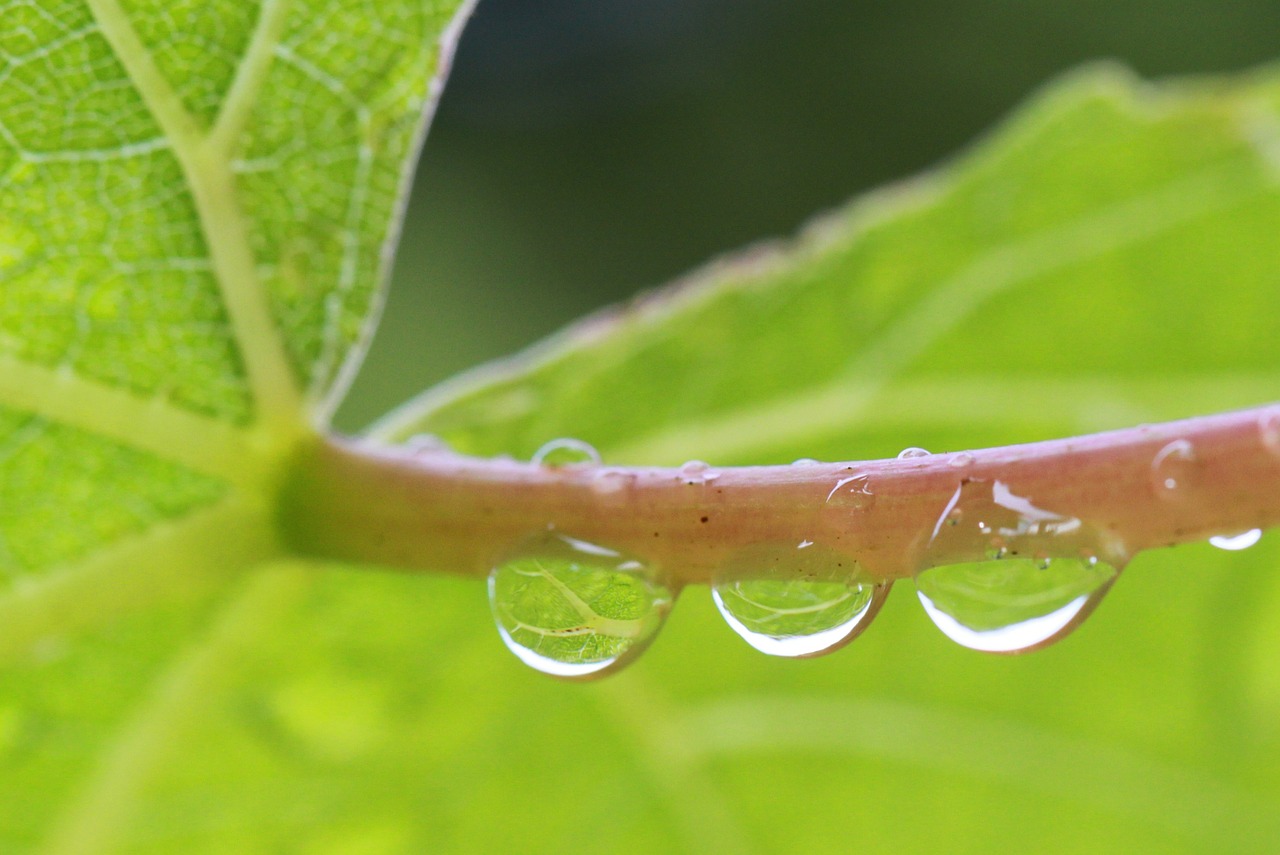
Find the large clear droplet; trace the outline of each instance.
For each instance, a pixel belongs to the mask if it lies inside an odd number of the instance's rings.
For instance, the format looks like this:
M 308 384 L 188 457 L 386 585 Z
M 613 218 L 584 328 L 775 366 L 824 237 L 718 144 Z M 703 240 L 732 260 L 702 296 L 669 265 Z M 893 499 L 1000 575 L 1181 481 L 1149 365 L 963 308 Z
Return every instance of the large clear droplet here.
M 713 601 L 730 627 L 754 648 L 767 654 L 785 657 L 808 657 L 830 652 L 851 640 L 872 621 L 889 588 L 872 582 L 849 557 L 804 539 L 795 545 L 757 546 L 740 553 L 712 584 Z
M 586 464 L 601 464 L 601 458 L 597 450 L 591 445 L 583 440 L 572 438 L 557 438 L 546 443 L 533 454 L 531 461 L 536 464 L 552 467 Z
M 491 607 L 500 633 L 508 648 L 527 665 L 550 675 L 567 678 L 586 678 L 622 665 L 640 653 L 652 641 L 662 624 L 673 600 L 671 591 L 646 564 L 609 548 L 553 532 L 532 539 L 493 569 L 488 579 Z
M 918 595 L 929 617 L 946 635 L 966 647 L 989 652 L 1010 653 L 1038 648 L 1067 635 L 1100 601 L 1119 572 L 1114 564 L 1098 560 L 1097 554 L 1115 555 L 1118 549 L 1080 519 L 1039 508 L 1029 498 L 1017 495 L 1005 483 L 975 480 L 962 485 L 940 515 L 916 579 Z

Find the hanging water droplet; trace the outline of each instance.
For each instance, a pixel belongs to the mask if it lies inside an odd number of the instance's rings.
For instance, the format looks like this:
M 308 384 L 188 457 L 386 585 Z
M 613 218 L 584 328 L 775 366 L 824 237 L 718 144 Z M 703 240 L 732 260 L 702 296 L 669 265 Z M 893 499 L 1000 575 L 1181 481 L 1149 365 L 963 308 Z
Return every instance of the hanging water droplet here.
M 1164 498 L 1174 498 L 1184 493 L 1193 484 L 1196 459 L 1194 447 L 1188 440 L 1180 439 L 1169 443 L 1162 448 L 1153 459 L 1151 473 L 1152 484 L 1157 494 Z
M 931 456 L 931 452 L 919 447 L 910 447 L 901 451 L 898 455 L 898 459 L 913 459 Z
M 870 487 L 869 475 L 864 474 L 854 474 L 837 480 L 826 496 L 826 504 L 856 510 L 867 510 L 874 506 L 876 498 Z
M 1261 529 L 1253 529 L 1239 534 L 1230 536 L 1222 535 L 1209 538 L 1209 543 L 1218 548 L 1230 551 L 1240 551 L 1245 550 L 1257 544 L 1260 540 L 1263 533 Z
M 871 622 L 889 588 L 870 581 L 850 557 L 804 540 L 799 548 L 760 545 L 738 554 L 711 586 L 714 602 L 729 626 L 754 648 L 767 654 L 785 657 L 808 657 L 830 652 L 851 640 Z
M 523 662 L 544 673 L 567 678 L 582 678 L 621 666 L 641 652 L 659 631 L 672 602 L 672 593 L 651 568 L 635 559 L 608 548 L 549 531 L 530 540 L 492 570 L 488 580 L 491 608 L 504 643 Z
M 573 438 L 557 438 L 546 443 L 533 454 L 531 463 L 551 467 L 585 464 L 599 464 L 602 458 L 594 447 L 584 441 Z
M 962 469 L 973 465 L 976 460 L 975 456 L 969 452 L 959 452 L 951 455 L 948 459 L 948 463 L 952 468 Z
M 950 638 L 975 650 L 1008 653 L 1040 647 L 1066 635 L 1101 599 L 1118 573 L 1114 565 L 1098 561 L 1095 554 L 1108 543 L 1102 533 L 1076 518 L 1040 508 L 999 481 L 972 480 L 960 486 L 939 517 L 915 580 L 918 594 L 929 617 Z
M 711 468 L 709 464 L 700 460 L 689 460 L 679 468 L 679 476 L 686 484 L 695 485 L 708 483 L 719 477 L 720 473 Z
M 1280 411 L 1271 411 L 1263 415 L 1259 421 L 1259 428 L 1262 444 L 1270 454 L 1280 457 Z

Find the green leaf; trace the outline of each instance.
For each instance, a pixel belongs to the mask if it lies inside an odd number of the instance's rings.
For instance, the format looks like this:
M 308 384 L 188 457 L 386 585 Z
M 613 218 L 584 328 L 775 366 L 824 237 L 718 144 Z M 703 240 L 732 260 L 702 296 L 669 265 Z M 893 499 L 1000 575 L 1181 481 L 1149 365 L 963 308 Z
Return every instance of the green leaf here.
M 0 757 L 6 780 L 0 832 L 6 852 L 46 843 L 54 851 L 106 851 L 136 844 L 139 789 L 169 760 L 168 743 L 200 686 L 215 685 L 225 657 L 265 627 L 302 578 L 295 572 L 244 574 L 281 556 L 272 521 L 273 483 L 293 440 L 328 419 L 370 335 L 404 188 L 423 124 L 467 2 L 383 3 L 376 9 L 328 0 L 192 1 L 128 0 L 0 0 L 0 454 L 0 656 L 7 673 L 0 695 Z
M 6 851 L 109 852 L 735 851 L 1037 848 L 1064 851 L 1266 851 L 1275 847 L 1280 673 L 1273 656 L 1280 610 L 1271 542 L 1242 557 L 1192 548 L 1136 561 L 1090 626 L 1064 644 L 1025 660 L 986 659 L 947 643 L 901 592 L 867 633 L 840 655 L 807 662 L 765 660 L 725 630 L 704 591 L 687 591 L 659 642 L 630 671 L 597 686 L 566 687 L 524 670 L 500 645 L 479 584 L 304 564 L 283 555 L 271 522 L 273 490 L 289 445 L 333 408 L 368 333 L 386 246 L 434 70 L 451 43 L 458 3 L 214 2 L 0 0 L 0 571 L 0 769 L 0 838 Z M 558 434 L 590 439 L 613 461 L 711 456 L 719 462 L 882 455 L 910 443 L 946 448 L 1043 436 L 1253 402 L 1275 394 L 1280 81 L 1273 75 L 1147 88 L 1110 68 L 1064 81 L 976 150 L 935 176 L 873 196 L 826 219 L 789 247 L 717 265 L 695 285 L 570 333 L 532 357 L 439 390 L 385 425 L 386 437 L 434 430 L 467 451 L 528 453 Z

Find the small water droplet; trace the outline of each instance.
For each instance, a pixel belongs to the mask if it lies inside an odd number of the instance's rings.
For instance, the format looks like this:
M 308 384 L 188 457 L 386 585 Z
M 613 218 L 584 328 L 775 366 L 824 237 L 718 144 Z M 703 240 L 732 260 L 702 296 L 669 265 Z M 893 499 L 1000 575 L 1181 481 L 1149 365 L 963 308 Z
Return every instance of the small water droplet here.
M 685 483 L 691 485 L 706 484 L 718 478 L 720 474 L 707 463 L 700 460 L 691 460 L 684 463 L 679 470 L 679 476 Z
M 491 571 L 488 582 L 491 608 L 504 643 L 522 661 L 543 673 L 566 678 L 583 678 L 619 667 L 639 654 L 657 634 L 672 603 L 672 593 L 652 569 L 639 560 L 602 546 L 552 531 L 530 539 Z
M 757 546 L 738 554 L 711 586 L 714 602 L 729 626 L 752 647 L 767 654 L 785 657 L 809 657 L 831 652 L 849 641 L 868 626 L 888 592 L 888 585 L 877 585 L 865 576 L 857 564 L 847 556 L 808 541 L 800 550 L 785 547 Z
M 1264 414 L 1259 421 L 1259 429 L 1262 444 L 1270 454 L 1280 457 L 1280 411 L 1273 411 Z
M 898 459 L 913 459 L 931 456 L 931 452 L 919 447 L 910 447 L 901 451 L 898 455 Z
M 829 490 L 825 502 L 830 505 L 857 510 L 867 510 L 874 506 L 876 500 L 875 493 L 871 490 L 869 476 L 865 474 L 855 474 L 837 480 L 834 486 Z
M 1245 550 L 1257 544 L 1260 540 L 1263 533 L 1261 529 L 1254 529 L 1235 535 L 1222 535 L 1209 538 L 1209 543 L 1218 548 L 1230 551 L 1238 551 Z
M 573 438 L 557 438 L 546 443 L 533 454 L 531 463 L 551 467 L 586 464 L 599 464 L 602 458 L 594 447 L 584 441 Z
M 451 451 L 449 444 L 435 434 L 422 433 L 411 436 L 405 444 L 407 450 L 414 454 L 422 454 L 443 453 Z
M 1167 444 L 1157 453 L 1152 463 L 1151 478 L 1153 487 L 1158 495 L 1164 498 L 1173 498 L 1193 485 L 1196 456 L 1194 448 L 1189 440 L 1179 439 Z
M 948 463 L 951 467 L 959 469 L 966 468 L 973 465 L 976 460 L 975 456 L 969 452 L 961 452 L 951 455 L 948 460 Z
M 617 497 L 624 493 L 636 482 L 636 474 L 624 470 L 608 468 L 597 471 L 591 481 L 591 489 L 599 495 Z
M 810 458 L 801 458 L 792 462 L 791 465 L 800 467 L 820 465 L 820 461 Z
M 1113 565 L 1097 561 L 1096 552 L 1106 542 L 1101 532 L 1075 518 L 1041 508 L 1000 481 L 973 480 L 961 485 L 941 513 L 915 579 L 918 595 L 928 615 L 947 636 L 970 648 L 992 652 L 1014 652 L 1040 647 L 1065 635 L 1094 607 L 1119 573 Z

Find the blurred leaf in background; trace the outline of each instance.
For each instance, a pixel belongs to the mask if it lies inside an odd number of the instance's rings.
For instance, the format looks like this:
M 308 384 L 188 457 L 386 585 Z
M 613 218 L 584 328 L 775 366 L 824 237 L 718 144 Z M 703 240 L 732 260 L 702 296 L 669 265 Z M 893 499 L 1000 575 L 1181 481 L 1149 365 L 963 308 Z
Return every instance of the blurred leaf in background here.
M 596 685 L 564 686 L 524 669 L 499 643 L 479 582 L 354 568 L 290 565 L 99 623 L 75 621 L 127 596 L 111 577 L 76 601 L 72 630 L 9 652 L 0 695 L 0 755 L 7 769 L 0 833 L 15 852 L 54 842 L 135 852 L 990 851 L 1273 851 L 1280 842 L 1280 662 L 1279 549 L 1270 537 L 1243 555 L 1198 546 L 1139 557 L 1086 628 L 1036 656 L 996 659 L 958 648 L 930 626 L 904 584 L 866 634 L 837 655 L 810 661 L 774 661 L 750 649 L 721 622 L 704 588 L 685 591 L 657 644 L 627 672 Z M 432 429 L 468 451 L 527 455 L 552 435 L 582 435 L 615 461 L 657 461 L 704 455 L 720 463 L 880 456 L 914 443 L 940 450 L 1055 435 L 1256 402 L 1275 395 L 1280 83 L 1274 70 L 1151 87 L 1112 65 L 1093 66 L 1052 85 L 942 172 L 871 195 L 824 218 L 786 246 L 710 267 L 692 290 L 571 332 L 530 360 L 440 389 L 383 426 L 392 435 Z M 783 233 L 866 185 L 912 172 L 954 152 L 1057 69 L 1100 54 L 1124 56 L 1146 73 L 1234 68 L 1268 57 L 1279 26 L 1263 3 L 907 4 L 883 11 L 836 3 L 486 4 L 459 56 L 459 73 L 418 181 L 427 224 L 411 221 L 383 334 L 343 424 L 356 427 L 434 380 L 549 329 L 564 317 L 657 281 L 732 245 Z M 103 487 L 37 508 L 73 546 L 120 536 L 112 511 L 159 484 L 166 516 L 219 497 L 112 448 L 83 456 L 108 465 L 89 474 L 31 466 L 4 511 L 19 520 L 41 471 Z M 0 601 L 0 640 L 24 631 L 26 587 Z M 247 544 L 231 524 L 196 543 L 206 561 Z

